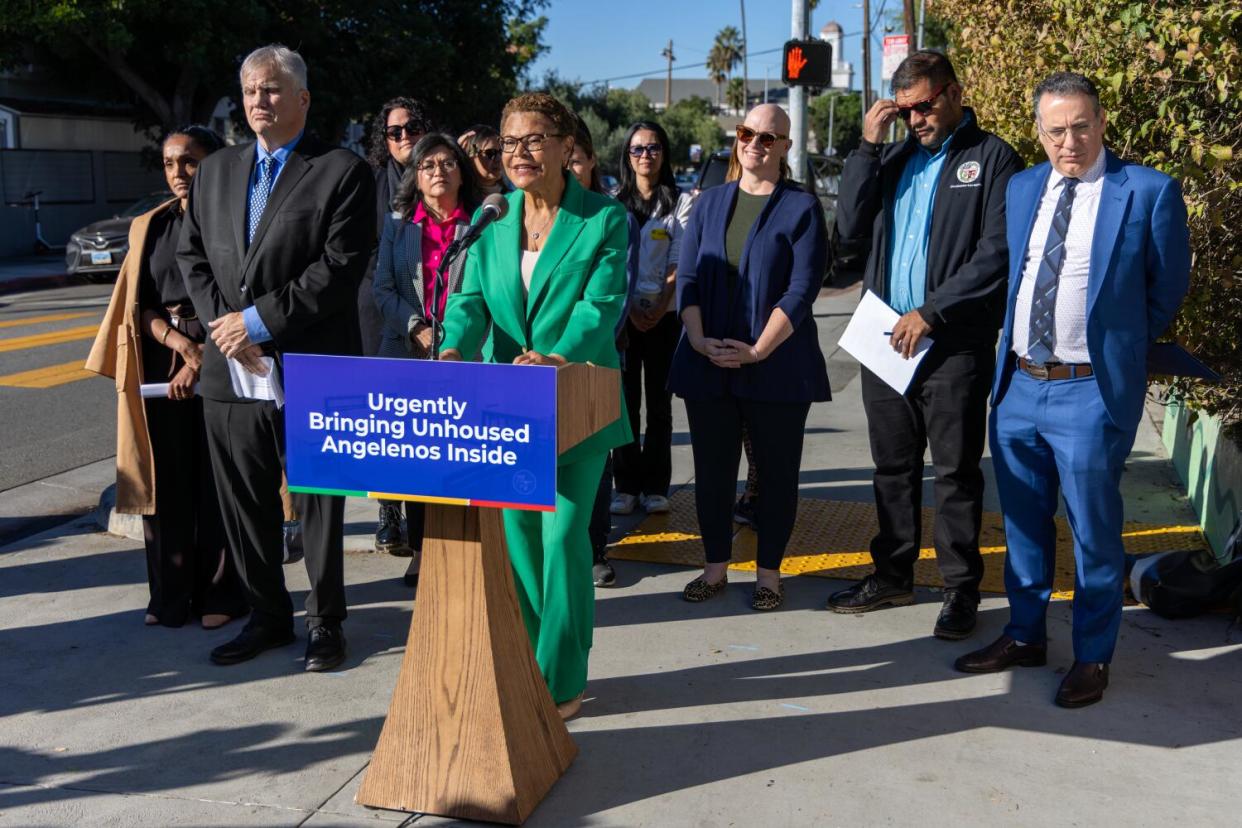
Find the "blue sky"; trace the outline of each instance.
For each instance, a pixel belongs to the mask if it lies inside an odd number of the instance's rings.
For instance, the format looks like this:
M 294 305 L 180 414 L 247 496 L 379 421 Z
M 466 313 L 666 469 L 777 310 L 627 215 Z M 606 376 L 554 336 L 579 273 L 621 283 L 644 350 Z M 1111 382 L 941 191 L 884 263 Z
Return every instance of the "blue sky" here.
M 621 0 L 612 3 L 601 0 L 553 0 L 544 12 L 549 19 L 544 39 L 550 48 L 534 65 L 531 79 L 538 80 L 547 69 L 555 69 L 564 77 L 587 82 L 640 73 L 652 77 L 663 77 L 665 62 L 660 55 L 670 37 L 674 43 L 674 77 L 706 77 L 706 69 L 688 65 L 704 63 L 717 31 L 728 24 L 741 29 L 741 15 L 738 0 Z M 751 78 L 762 79 L 766 63 L 770 77 L 779 84 L 780 51 L 761 56 L 754 53 L 779 48 L 791 36 L 791 0 L 746 0 L 747 30 L 751 54 L 749 70 Z M 861 4 L 845 0 L 822 0 L 811 16 L 810 32 L 814 36 L 830 19 L 839 22 L 845 31 L 845 59 L 855 64 L 855 88 L 861 87 Z M 872 0 L 872 15 L 884 22 L 893 9 L 900 9 L 900 0 Z M 873 77 L 878 79 L 881 30 L 873 33 Z M 641 77 L 612 80 L 611 85 L 624 88 L 636 87 Z M 882 17 L 876 14 L 886 4 Z

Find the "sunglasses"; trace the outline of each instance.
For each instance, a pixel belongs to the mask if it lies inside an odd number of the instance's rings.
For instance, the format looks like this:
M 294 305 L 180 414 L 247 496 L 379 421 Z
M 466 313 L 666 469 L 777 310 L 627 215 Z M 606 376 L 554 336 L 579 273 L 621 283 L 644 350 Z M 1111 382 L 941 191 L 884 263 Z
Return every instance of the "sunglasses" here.
M 742 144 L 748 144 L 753 140 L 757 138 L 761 146 L 765 149 L 771 148 L 778 140 L 784 140 L 788 138 L 787 135 L 765 132 L 757 132 L 751 128 L 740 125 L 736 127 L 736 139 Z
M 413 122 L 408 122 L 403 125 L 398 124 L 389 126 L 384 129 L 385 136 L 390 140 L 395 142 L 400 141 L 403 133 L 414 142 L 426 132 L 421 127 Z
M 629 155 L 635 158 L 639 158 L 645 155 L 652 158 L 659 156 L 663 150 L 662 146 L 658 143 L 652 143 L 644 145 L 631 145 L 628 149 Z
M 480 157 L 489 162 L 494 161 L 500 157 L 501 153 L 501 149 L 497 148 L 489 148 L 491 149 L 478 150 L 473 154 L 477 157 Z
M 932 112 L 936 100 L 948 86 L 947 82 L 937 89 L 932 95 L 925 99 L 911 104 L 898 106 L 898 117 L 905 121 L 908 121 L 912 112 L 925 116 Z

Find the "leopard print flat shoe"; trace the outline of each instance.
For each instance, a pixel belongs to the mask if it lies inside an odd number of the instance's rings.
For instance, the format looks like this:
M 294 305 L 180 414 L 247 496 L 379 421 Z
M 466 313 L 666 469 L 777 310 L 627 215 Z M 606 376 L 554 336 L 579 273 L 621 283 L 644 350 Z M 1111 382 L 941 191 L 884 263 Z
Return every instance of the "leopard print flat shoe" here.
M 752 609 L 759 611 L 769 611 L 774 610 L 783 605 L 785 592 L 783 583 L 779 583 L 777 591 L 774 591 L 766 587 L 757 587 L 752 598 L 751 605 Z
M 687 584 L 683 591 L 683 597 L 687 602 L 698 603 L 706 601 L 722 593 L 727 585 L 727 576 L 715 584 L 711 584 L 699 577 Z

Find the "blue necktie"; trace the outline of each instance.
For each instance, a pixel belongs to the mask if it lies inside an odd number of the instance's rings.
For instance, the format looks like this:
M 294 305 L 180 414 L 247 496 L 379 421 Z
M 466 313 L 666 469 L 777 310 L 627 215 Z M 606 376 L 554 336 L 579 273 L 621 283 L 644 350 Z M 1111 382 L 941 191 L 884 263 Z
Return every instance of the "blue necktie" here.
M 274 178 L 274 160 L 268 156 L 258 161 L 259 177 L 250 195 L 248 209 L 247 247 L 251 244 L 258 226 L 261 220 L 269 198 Z
M 1066 177 L 1063 181 L 1063 191 L 1056 206 L 1037 276 L 1031 303 L 1028 352 L 1031 360 L 1038 364 L 1045 364 L 1052 358 L 1056 343 L 1055 310 L 1059 278 L 1065 259 L 1065 244 L 1077 179 Z

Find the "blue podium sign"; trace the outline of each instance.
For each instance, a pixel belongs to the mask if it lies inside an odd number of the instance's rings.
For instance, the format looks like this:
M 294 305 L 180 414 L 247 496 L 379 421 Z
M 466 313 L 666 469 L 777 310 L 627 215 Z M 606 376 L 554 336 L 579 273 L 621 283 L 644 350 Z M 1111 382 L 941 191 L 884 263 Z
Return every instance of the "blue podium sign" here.
M 556 371 L 553 367 L 291 354 L 284 356 L 285 415 L 288 484 L 291 491 L 548 511 L 555 508 L 557 442 Z

